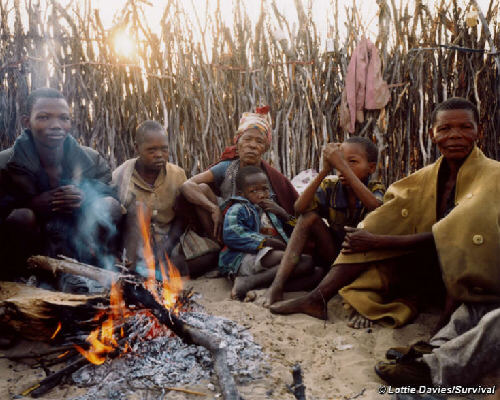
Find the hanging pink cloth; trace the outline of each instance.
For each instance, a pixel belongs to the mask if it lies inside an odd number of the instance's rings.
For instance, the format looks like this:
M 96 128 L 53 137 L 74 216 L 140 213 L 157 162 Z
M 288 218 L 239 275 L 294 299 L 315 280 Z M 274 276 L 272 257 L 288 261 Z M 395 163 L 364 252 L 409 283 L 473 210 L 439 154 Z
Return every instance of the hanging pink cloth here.
M 375 45 L 367 39 L 363 38 L 354 51 L 348 66 L 344 89 L 340 109 L 340 125 L 351 133 L 355 132 L 355 122 L 364 122 L 364 109 L 370 110 L 383 108 L 389 101 L 390 95 L 387 83 L 383 80 L 381 72 L 381 62 Z

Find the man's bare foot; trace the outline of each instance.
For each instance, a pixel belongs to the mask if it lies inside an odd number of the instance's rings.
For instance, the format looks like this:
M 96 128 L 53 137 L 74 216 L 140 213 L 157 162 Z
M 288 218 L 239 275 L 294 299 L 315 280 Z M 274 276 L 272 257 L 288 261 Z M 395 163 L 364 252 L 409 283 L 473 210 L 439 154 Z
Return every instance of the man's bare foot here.
M 253 290 L 253 283 L 251 277 L 236 277 L 234 281 L 233 287 L 231 293 L 231 297 L 232 299 L 243 300 L 246 296 L 247 292 L 249 292 L 252 288 Z
M 363 329 L 370 328 L 374 323 L 373 321 L 368 319 L 357 312 L 356 310 L 352 309 L 351 315 L 350 315 L 348 323 L 348 326 L 355 329 Z
M 301 313 L 309 315 L 322 320 L 327 320 L 327 313 L 326 304 L 321 300 L 315 300 L 312 296 L 309 295 L 285 301 L 279 302 L 270 306 L 270 312 L 278 314 L 288 314 Z
M 266 300 L 264 304 L 264 307 L 268 308 L 275 303 L 283 300 L 283 289 L 280 288 L 275 286 L 271 285 L 267 292 L 266 296 Z

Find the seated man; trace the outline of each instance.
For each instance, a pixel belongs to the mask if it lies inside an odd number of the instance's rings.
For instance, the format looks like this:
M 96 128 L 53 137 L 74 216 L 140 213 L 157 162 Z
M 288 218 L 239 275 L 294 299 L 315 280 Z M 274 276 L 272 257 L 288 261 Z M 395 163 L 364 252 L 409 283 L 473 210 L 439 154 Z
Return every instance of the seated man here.
M 392 355 L 388 350 L 387 357 L 397 359 L 392 363 L 381 362 L 376 365 L 375 370 L 380 377 L 390 384 L 395 385 L 428 385 L 433 384 L 438 386 L 469 385 L 473 384 L 490 372 L 500 367 L 500 301 L 490 303 L 483 303 L 467 302 L 462 304 L 452 315 L 449 323 L 444 327 L 431 339 L 430 344 L 419 342 L 405 349 L 392 349 Z
M 302 298 L 276 304 L 270 310 L 279 313 L 303 312 L 318 317 L 325 317 L 325 302 L 341 289 L 339 293 L 363 318 L 356 327 L 366 327 L 366 321 L 380 321 L 394 327 L 403 325 L 416 315 L 418 301 L 425 297 L 434 300 L 439 291 L 440 274 L 442 274 L 448 297 L 440 325 L 447 321 L 458 302 L 494 302 L 500 300 L 500 234 L 497 221 L 500 214 L 500 163 L 487 158 L 475 145 L 478 134 L 478 109 L 466 99 L 451 98 L 437 106 L 432 116 L 431 138 L 443 155 L 436 162 L 391 185 L 384 198 L 384 204 L 365 218 L 358 227 L 363 229 L 348 228 L 342 251 L 330 272 L 315 290 Z
M 149 120 L 140 124 L 136 130 L 135 145 L 138 157 L 126 161 L 113 172 L 113 181 L 118 187 L 120 201 L 127 209 L 124 244 L 127 252 L 127 257 L 134 267 L 142 265 L 136 265 L 142 249 L 139 245 L 142 241 L 138 220 L 138 207 L 143 207 L 147 225 L 150 230 L 150 239 L 157 261 L 164 260 L 165 254 L 170 257 L 182 274 L 192 276 L 200 275 L 208 268 L 216 265 L 219 246 L 208 239 L 201 238 L 191 231 L 185 231 L 184 222 L 175 216 L 174 203 L 182 185 L 187 179 L 183 169 L 168 162 L 168 138 L 162 126 L 157 122 Z M 181 248 L 175 246 L 181 241 Z
M 310 238 L 314 240 L 315 246 L 316 261 L 325 266 L 331 265 L 339 253 L 345 234 L 345 226 L 354 227 L 364 218 L 366 214 L 382 204 L 385 188 L 380 182 L 370 179 L 371 174 L 375 171 L 378 154 L 378 149 L 370 139 L 362 137 L 351 137 L 342 144 L 336 143 L 329 143 L 323 151 L 324 166 L 320 172 L 307 187 L 294 204 L 295 211 L 301 215 L 293 231 L 275 278 L 269 290 L 268 297 L 269 304 L 282 300 L 283 286 L 294 269 L 307 242 Z M 327 177 L 334 167 L 338 172 L 340 177 Z M 323 219 L 329 221 L 327 226 Z
M 3 278 L 16 278 L 23 274 L 19 269 L 27 257 L 36 253 L 54 256 L 62 254 L 93 264 L 104 266 L 109 260 L 108 247 L 111 243 L 116 223 L 120 217 L 120 204 L 113 196 L 115 191 L 109 185 L 112 176 L 106 161 L 94 150 L 79 145 L 70 134 L 71 126 L 70 108 L 63 95 L 54 89 L 42 88 L 34 91 L 28 96 L 22 122 L 25 129 L 16 140 L 7 164 L 0 170 L 2 184 L 0 190 L 0 222 L 11 263 L 4 263 L 13 267 L 10 271 L 2 270 Z

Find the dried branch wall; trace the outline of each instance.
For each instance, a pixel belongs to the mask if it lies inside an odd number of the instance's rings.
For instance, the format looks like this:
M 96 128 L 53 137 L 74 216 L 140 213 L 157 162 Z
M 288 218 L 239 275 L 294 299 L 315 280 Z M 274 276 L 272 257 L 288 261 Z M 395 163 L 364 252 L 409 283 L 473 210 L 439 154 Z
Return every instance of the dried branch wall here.
M 70 101 L 75 119 L 74 135 L 84 144 L 98 149 L 114 167 L 133 155 L 133 135 L 136 125 L 146 119 L 155 119 L 168 127 L 172 161 L 185 168 L 188 174 L 199 172 L 211 164 L 231 140 L 241 113 L 264 104 L 271 105 L 274 127 L 273 146 L 267 157 L 289 178 L 305 168 L 318 168 L 324 142 L 342 140 L 347 136 L 339 124 L 339 105 L 350 56 L 365 30 L 356 8 L 349 8 L 347 22 L 338 19 L 338 0 L 333 0 L 328 11 L 333 19 L 329 37 L 333 42 L 333 51 L 325 52 L 310 12 L 299 0 L 294 2 L 299 18 L 298 27 L 292 26 L 281 16 L 272 0 L 262 1 L 260 20 L 253 27 L 240 1 L 234 1 L 234 25 L 232 29 L 223 24 L 220 9 L 211 15 L 190 17 L 183 10 L 183 1 L 169 0 L 161 11 L 163 16 L 160 29 L 152 30 L 144 24 L 140 0 L 129 0 L 112 30 L 105 30 L 90 0 L 78 10 L 63 8 L 53 0 L 45 10 L 39 10 L 30 0 L 26 19 L 21 13 L 20 0 L 0 0 L 0 149 L 11 145 L 20 131 L 20 114 L 23 101 L 31 89 L 48 86 L 60 89 Z M 465 25 L 465 9 L 460 9 L 455 0 L 436 2 L 432 9 L 417 1 L 396 6 L 395 0 L 379 0 L 379 35 L 372 38 L 380 52 L 384 67 L 384 77 L 390 85 L 391 100 L 384 110 L 365 112 L 365 123 L 357 125 L 356 134 L 373 137 L 381 152 L 379 171 L 385 182 L 389 183 L 434 160 L 437 152 L 427 136 L 431 112 L 435 104 L 450 96 L 464 96 L 478 103 L 483 124 L 481 146 L 489 156 L 498 158 L 500 126 L 499 84 L 495 55 L 483 52 L 488 40 L 480 25 L 470 28 Z M 136 56 L 128 60 L 116 53 L 111 40 L 123 29 L 139 43 Z M 500 48 L 498 0 L 492 0 L 488 10 L 484 10 L 495 48 Z M 339 24 L 348 28 L 347 38 L 339 36 Z M 201 44 L 194 39 L 201 30 Z M 456 47 L 478 49 L 473 53 Z

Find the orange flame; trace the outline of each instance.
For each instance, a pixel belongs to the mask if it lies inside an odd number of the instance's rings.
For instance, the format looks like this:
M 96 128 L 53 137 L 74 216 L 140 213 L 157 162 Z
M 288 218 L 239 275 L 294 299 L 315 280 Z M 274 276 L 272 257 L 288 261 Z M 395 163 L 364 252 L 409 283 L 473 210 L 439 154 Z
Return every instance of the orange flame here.
M 137 206 L 138 214 L 138 222 L 143 242 L 143 254 L 147 269 L 148 269 L 148 275 L 147 279 L 145 283 L 145 287 L 150 291 L 157 301 L 160 301 L 159 296 L 157 290 L 155 270 L 155 258 L 152 247 L 151 243 L 150 230 L 150 216 L 146 215 L 146 211 L 145 207 Z
M 165 271 L 165 265 L 161 259 L 159 263 L 163 283 L 162 288 L 161 299 L 157 289 L 155 257 L 152 249 L 150 231 L 150 217 L 146 215 L 144 207 L 138 207 L 138 221 L 143 241 L 143 252 L 144 258 L 148 271 L 148 277 L 145 286 L 150 291 L 157 301 L 165 307 L 177 313 L 178 311 L 174 310 L 177 298 L 183 287 L 180 273 L 170 260 L 166 253 L 164 258 L 167 260 L 168 274 Z
M 129 313 L 124 304 L 121 291 L 118 285 L 114 283 L 111 285 L 110 296 L 110 312 L 107 319 L 98 327 L 90 333 L 86 340 L 90 345 L 88 350 L 83 349 L 81 346 L 75 345 L 75 348 L 86 358 L 92 363 L 98 365 L 102 364 L 106 359 L 106 354 L 112 352 L 118 347 L 118 343 L 114 335 L 115 325 L 115 321 L 123 321 L 125 317 L 129 315 Z
M 50 339 L 51 340 L 53 340 L 57 335 L 61 329 L 62 325 L 59 321 L 56 329 L 52 335 Z
M 57 356 L 56 358 L 60 359 L 61 358 L 62 358 L 67 355 L 70 351 L 68 349 L 67 351 Z
M 176 305 L 178 295 L 182 290 L 182 279 L 179 272 L 165 253 L 168 274 L 165 270 L 164 262 L 160 261 L 160 269 L 163 283 L 160 297 L 156 275 L 156 266 L 150 233 L 150 218 L 143 207 L 138 207 L 138 220 L 140 231 L 143 241 L 143 253 L 145 262 L 148 269 L 148 276 L 144 285 L 159 303 L 176 314 L 180 311 Z M 114 332 L 119 329 L 120 336 L 124 337 L 124 331 L 122 324 L 133 312 L 126 307 L 124 303 L 121 289 L 118 284 L 112 283 L 110 293 L 110 309 L 107 313 L 107 319 L 98 327 L 90 333 L 86 340 L 90 345 L 88 350 L 76 345 L 76 349 L 93 364 L 99 365 L 105 362 L 107 354 L 116 350 L 120 346 Z M 146 338 L 151 338 L 165 333 L 165 327 L 154 323 Z M 100 310 L 93 319 L 98 322 L 106 313 Z M 131 350 L 129 344 L 125 342 L 123 353 Z M 53 336 L 57 334 L 56 330 Z
M 178 270 L 173 264 L 170 260 L 167 254 L 165 254 L 165 259 L 167 260 L 168 270 L 168 277 L 165 272 L 165 268 L 162 261 L 160 264 L 160 266 L 163 284 L 162 285 L 162 295 L 163 299 L 162 303 L 164 307 L 171 310 L 176 314 L 180 311 L 175 307 L 178 295 L 182 290 L 182 280 L 180 274 Z

